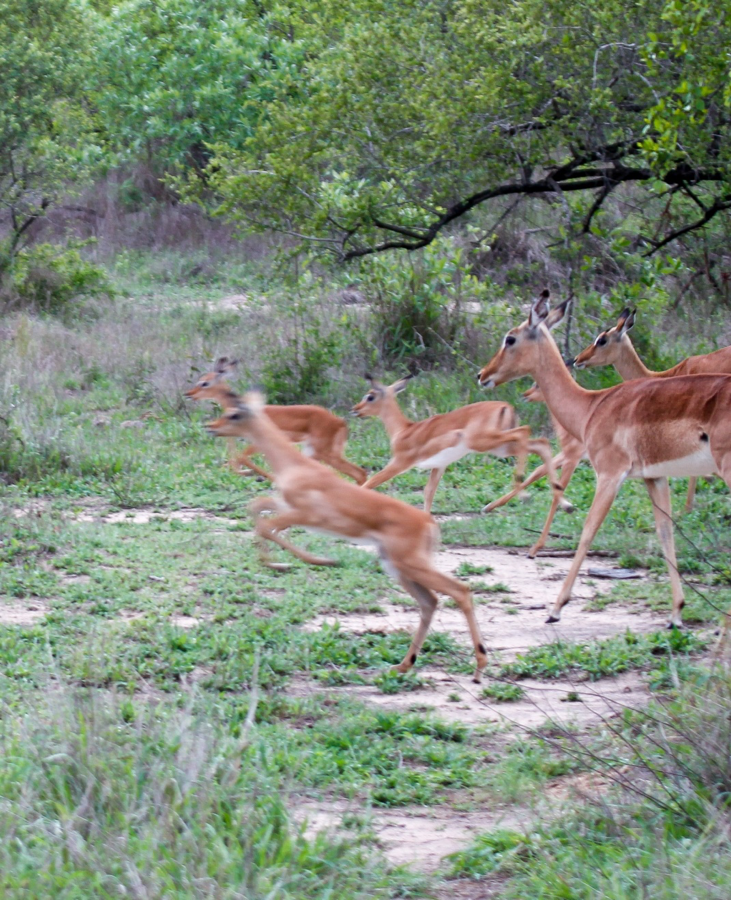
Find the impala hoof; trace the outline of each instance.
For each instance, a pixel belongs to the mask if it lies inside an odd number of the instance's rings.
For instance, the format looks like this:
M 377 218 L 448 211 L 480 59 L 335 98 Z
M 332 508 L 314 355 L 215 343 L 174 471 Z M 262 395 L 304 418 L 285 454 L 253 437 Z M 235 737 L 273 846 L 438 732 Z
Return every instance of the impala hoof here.
M 560 621 L 560 617 L 552 615 L 549 615 L 545 622 L 547 624 L 551 624 L 556 623 Z
M 677 624 L 671 621 L 667 625 L 667 629 L 670 630 L 683 630 L 685 626 L 681 623 Z

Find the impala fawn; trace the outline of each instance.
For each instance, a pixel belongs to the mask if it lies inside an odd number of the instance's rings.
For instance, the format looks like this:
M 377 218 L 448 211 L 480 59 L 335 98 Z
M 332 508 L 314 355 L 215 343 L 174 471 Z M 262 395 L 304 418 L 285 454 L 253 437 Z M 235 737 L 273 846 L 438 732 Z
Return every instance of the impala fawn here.
M 345 458 L 344 451 L 348 436 L 348 428 L 345 420 L 316 405 L 292 405 L 288 406 L 266 405 L 266 413 L 292 443 L 302 443 L 304 453 L 332 467 L 360 484 L 365 483 L 367 476 L 366 471 Z M 234 372 L 237 361 L 222 356 L 216 362 L 212 371 L 202 376 L 194 386 L 186 391 L 185 395 L 194 400 L 211 399 L 222 407 L 231 406 L 234 394 L 225 379 Z M 254 463 L 249 457 L 259 450 L 251 443 L 237 457 L 235 453 L 235 440 L 229 439 L 229 466 L 238 471 L 242 464 L 269 480 L 271 475 Z
M 466 618 L 474 647 L 477 664 L 473 680 L 477 683 L 488 660 L 473 608 L 471 592 L 466 585 L 436 569 L 432 561 L 439 539 L 439 529 L 430 515 L 407 504 L 344 481 L 319 462 L 305 457 L 291 444 L 266 413 L 263 396 L 257 392 L 248 392 L 235 408 L 226 410 L 222 417 L 206 425 L 213 435 L 248 438 L 268 460 L 277 494 L 257 500 L 250 506 L 255 519 L 255 535 L 264 564 L 281 568 L 270 560 L 266 542 L 274 542 L 307 563 L 332 566 L 335 562 L 299 549 L 280 534 L 291 526 L 302 526 L 375 545 L 384 567 L 416 601 L 420 609 L 420 621 L 406 656 L 396 669 L 403 674 L 414 665 L 430 626 L 437 604 L 437 593 L 446 594 L 456 602 Z M 265 511 L 275 512 L 272 516 L 263 516 Z
M 528 452 L 536 453 L 544 462 L 554 491 L 560 492 L 553 469 L 551 446 L 547 439 L 531 439 L 529 426 L 518 426 L 515 411 L 508 403 L 495 401 L 479 402 L 416 422 L 409 420 L 400 409 L 395 396 L 405 389 L 412 376 L 402 378 L 388 387 L 366 375 L 372 386 L 360 402 L 351 409 L 359 417 L 379 417 L 385 426 L 391 445 L 391 460 L 382 470 L 369 478 L 363 487 L 373 488 L 414 467 L 431 471 L 424 494 L 424 510 L 430 511 L 436 490 L 447 466 L 472 452 L 487 453 L 503 457 L 516 455 L 515 482 L 518 486 L 522 482 Z M 517 487 L 510 496 L 518 493 Z M 489 504 L 484 510 L 492 509 Z

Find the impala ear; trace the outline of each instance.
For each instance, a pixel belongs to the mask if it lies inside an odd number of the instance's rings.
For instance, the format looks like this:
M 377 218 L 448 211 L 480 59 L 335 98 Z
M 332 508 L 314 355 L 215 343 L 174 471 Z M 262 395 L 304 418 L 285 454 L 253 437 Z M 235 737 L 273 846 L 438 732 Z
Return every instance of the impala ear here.
M 546 327 L 550 330 L 552 330 L 562 322 L 569 308 L 571 302 L 571 298 L 550 311 L 544 320 Z
M 544 289 L 539 297 L 532 304 L 528 320 L 530 327 L 535 328 L 547 318 L 550 308 L 550 290 Z
M 238 362 L 236 359 L 231 359 L 227 356 L 223 356 L 218 358 L 214 366 L 214 372 L 220 375 L 225 374 L 234 370 Z
M 411 373 L 394 383 L 390 387 L 394 394 L 397 394 L 401 392 L 407 387 L 409 382 L 415 377 L 416 373 Z
M 631 311 L 629 307 L 624 309 L 618 320 L 616 328 L 620 338 L 630 330 L 634 326 L 635 322 L 636 308 Z

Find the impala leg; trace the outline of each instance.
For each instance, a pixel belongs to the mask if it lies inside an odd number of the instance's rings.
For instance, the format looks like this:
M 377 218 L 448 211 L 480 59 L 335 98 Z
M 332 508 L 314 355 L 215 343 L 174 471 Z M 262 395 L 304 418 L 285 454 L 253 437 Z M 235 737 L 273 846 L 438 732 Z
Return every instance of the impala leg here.
M 482 513 L 486 513 L 491 512 L 504 505 L 521 492 L 531 485 L 536 481 L 546 475 L 547 469 L 545 464 L 541 464 L 519 485 L 514 487 L 511 491 L 486 505 L 482 510 Z
M 672 593 L 672 610 L 669 627 L 682 628 L 682 620 L 681 611 L 685 604 L 682 584 L 677 565 L 671 509 L 671 499 L 668 481 L 666 477 L 644 480 L 653 505 L 657 533 L 663 550 L 663 554 L 669 571 Z
M 533 558 L 537 555 L 538 551 L 543 548 L 547 540 L 553 520 L 558 508 L 564 500 L 562 494 L 554 493 L 549 511 L 540 537 L 528 552 L 528 557 Z M 563 465 L 561 482 L 565 490 L 579 462 L 571 460 Z
M 230 459 L 229 464 L 233 471 L 245 475 L 241 468 L 245 466 L 252 471 L 270 481 L 272 480 L 271 474 L 254 463 L 249 456 L 257 450 L 254 445 L 249 444 L 234 459 Z
M 478 684 L 481 680 L 481 674 L 487 663 L 486 649 L 482 640 L 474 609 L 471 592 L 465 584 L 429 566 L 405 564 L 401 561 L 398 568 L 402 579 L 405 578 L 430 591 L 447 595 L 453 599 L 462 611 L 466 619 L 474 647 L 477 664 L 473 680 Z
M 569 601 L 572 589 L 581 566 L 601 524 L 604 520 L 624 479 L 624 475 L 616 476 L 607 476 L 599 475 L 597 481 L 597 486 L 592 504 L 588 513 L 571 567 L 565 579 L 555 603 L 546 622 L 550 623 L 559 622 L 562 607 Z
M 432 469 L 424 492 L 424 510 L 430 513 L 434 496 L 439 483 L 445 471 L 444 467 Z
M 411 468 L 411 462 L 406 466 L 396 463 L 392 460 L 380 471 L 369 478 L 363 485 L 364 488 L 371 489 L 376 487 Z
M 316 459 L 330 466 L 342 474 L 350 477 L 359 485 L 363 485 L 367 479 L 367 474 L 365 470 L 349 461 L 342 456 L 334 453 L 329 453 L 315 456 Z
M 395 670 L 403 674 L 408 672 L 413 666 L 416 661 L 430 627 L 438 602 L 436 595 L 424 586 L 405 577 L 400 577 L 399 581 L 403 588 L 418 602 L 420 609 L 420 620 L 411 642 L 409 649 L 405 657 Z
M 690 477 L 689 479 L 685 507 L 685 512 L 687 513 L 692 511 L 694 506 L 694 502 L 697 485 L 697 477 Z
M 345 456 L 345 449 L 348 435 L 347 428 L 343 428 L 333 443 L 331 448 L 324 450 L 325 458 L 325 462 L 341 473 L 350 477 L 359 485 L 363 485 L 368 478 L 366 470 L 349 461 Z
M 306 518 L 300 513 L 293 511 L 288 511 L 269 517 L 262 517 L 263 510 L 277 509 L 276 499 L 269 497 L 258 499 L 249 507 L 255 517 L 255 536 L 262 560 L 265 565 L 277 570 L 288 569 L 288 565 L 279 564 L 272 562 L 265 542 L 269 541 L 278 545 L 303 561 L 314 565 L 327 566 L 337 566 L 337 561 L 312 554 L 295 546 L 278 533 L 295 525 L 307 526 L 312 525 L 317 526 L 317 523 L 308 523 Z

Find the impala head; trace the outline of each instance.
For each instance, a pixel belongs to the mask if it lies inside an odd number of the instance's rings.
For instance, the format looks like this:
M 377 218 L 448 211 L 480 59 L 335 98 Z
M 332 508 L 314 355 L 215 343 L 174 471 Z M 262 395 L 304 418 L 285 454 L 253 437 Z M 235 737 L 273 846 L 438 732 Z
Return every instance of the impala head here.
M 529 388 L 522 393 L 523 398 L 527 401 L 533 403 L 543 403 L 545 399 L 541 390 L 538 385 L 534 382 Z
M 366 373 L 365 378 L 370 382 L 371 386 L 369 390 L 360 402 L 350 410 L 355 415 L 361 417 L 378 416 L 382 410 L 385 402 L 405 389 L 415 374 L 410 374 L 398 380 L 390 386 L 386 386 L 376 380 L 370 375 Z
M 614 363 L 619 357 L 625 337 L 634 324 L 636 311 L 625 308 L 614 327 L 599 333 L 592 344 L 585 349 L 576 357 L 575 365 L 579 370 L 588 367 L 610 365 Z
M 214 365 L 214 369 L 200 377 L 196 384 L 186 391 L 185 396 L 194 400 L 200 400 L 210 398 L 217 399 L 222 392 L 231 391 L 225 381 L 235 370 L 238 361 L 225 356 L 218 358 Z
M 265 399 L 263 393 L 257 390 L 253 390 L 246 393 L 241 397 L 236 398 L 236 405 L 225 410 L 222 416 L 217 419 L 206 424 L 206 429 L 210 434 L 218 436 L 239 436 L 247 434 L 247 428 L 253 419 L 261 413 L 265 405 Z
M 527 320 L 507 333 L 500 349 L 488 364 L 481 369 L 478 375 L 478 382 L 481 386 L 490 388 L 534 372 L 538 365 L 541 343 L 549 339 L 547 331 L 558 325 L 563 319 L 570 302 L 566 301 L 551 311 L 549 304 L 550 292 L 546 288 L 533 303 Z

